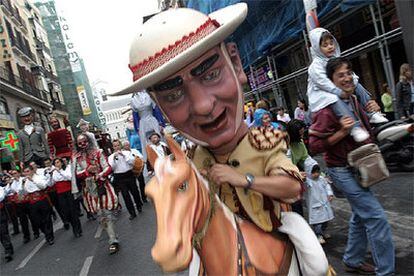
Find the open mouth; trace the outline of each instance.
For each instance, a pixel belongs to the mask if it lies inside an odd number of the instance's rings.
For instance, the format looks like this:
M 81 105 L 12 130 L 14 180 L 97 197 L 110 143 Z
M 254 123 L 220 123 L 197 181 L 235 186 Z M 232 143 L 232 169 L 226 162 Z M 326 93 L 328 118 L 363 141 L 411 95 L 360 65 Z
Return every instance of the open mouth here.
M 211 132 L 216 131 L 221 128 L 224 124 L 226 120 L 226 114 L 227 109 L 224 109 L 222 113 L 213 121 L 209 123 L 200 125 L 201 129 L 206 132 Z

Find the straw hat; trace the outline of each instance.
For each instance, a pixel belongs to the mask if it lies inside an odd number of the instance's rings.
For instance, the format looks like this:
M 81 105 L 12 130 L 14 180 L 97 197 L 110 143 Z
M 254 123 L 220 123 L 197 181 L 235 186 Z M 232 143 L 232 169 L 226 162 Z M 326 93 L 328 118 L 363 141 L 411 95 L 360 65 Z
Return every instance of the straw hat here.
M 121 95 L 128 94 L 148 88 L 178 71 L 199 57 L 213 47 L 219 44 L 235 30 L 243 21 L 247 14 L 247 4 L 243 3 L 239 3 L 224 8 L 207 15 L 195 10 L 186 8 L 170 9 L 154 16 L 144 23 L 141 31 L 134 40 L 130 49 L 130 62 L 129 66 L 133 74 L 134 83 L 128 87 L 111 95 Z

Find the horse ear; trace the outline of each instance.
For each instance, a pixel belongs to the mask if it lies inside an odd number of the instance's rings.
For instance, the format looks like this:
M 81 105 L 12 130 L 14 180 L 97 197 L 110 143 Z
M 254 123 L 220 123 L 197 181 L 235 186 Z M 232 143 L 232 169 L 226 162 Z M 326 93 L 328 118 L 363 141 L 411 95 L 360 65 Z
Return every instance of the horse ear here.
M 175 160 L 185 160 L 186 158 L 185 154 L 184 153 L 181 149 L 181 148 L 178 144 L 172 137 L 172 136 L 167 135 L 165 138 L 170 150 L 171 151 L 175 158 Z
M 158 157 L 157 153 L 150 147 L 151 146 L 147 144 L 146 146 L 147 158 L 149 161 L 153 169 L 154 167 L 155 169 L 155 162 Z

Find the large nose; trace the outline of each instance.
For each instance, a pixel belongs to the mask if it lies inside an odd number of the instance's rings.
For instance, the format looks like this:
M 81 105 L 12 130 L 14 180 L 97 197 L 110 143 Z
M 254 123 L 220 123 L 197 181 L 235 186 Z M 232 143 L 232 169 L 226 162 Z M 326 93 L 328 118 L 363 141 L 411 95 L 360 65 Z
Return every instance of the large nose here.
M 215 97 L 211 90 L 207 87 L 198 82 L 194 81 L 186 85 L 187 92 L 190 98 L 191 105 L 189 106 L 193 112 L 191 113 L 195 115 L 205 116 L 210 115 L 213 110 L 215 103 Z

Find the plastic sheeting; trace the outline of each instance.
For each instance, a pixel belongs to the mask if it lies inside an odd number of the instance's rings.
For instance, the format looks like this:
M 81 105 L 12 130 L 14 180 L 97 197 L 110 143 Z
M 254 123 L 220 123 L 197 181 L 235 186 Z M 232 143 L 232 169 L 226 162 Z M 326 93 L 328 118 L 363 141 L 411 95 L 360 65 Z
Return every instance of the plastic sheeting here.
M 261 56 L 265 55 L 269 49 L 290 39 L 299 37 L 304 29 L 306 29 L 304 8 L 302 0 L 248 0 L 244 1 L 236 0 L 188 0 L 187 7 L 195 9 L 207 14 L 220 8 L 240 2 L 247 2 L 249 11 L 245 21 L 229 39 L 236 42 L 238 46 L 244 66 L 247 66 Z M 318 0 L 318 7 L 317 12 L 319 19 L 338 6 L 343 13 L 352 8 L 368 5 L 376 2 L 376 0 Z

